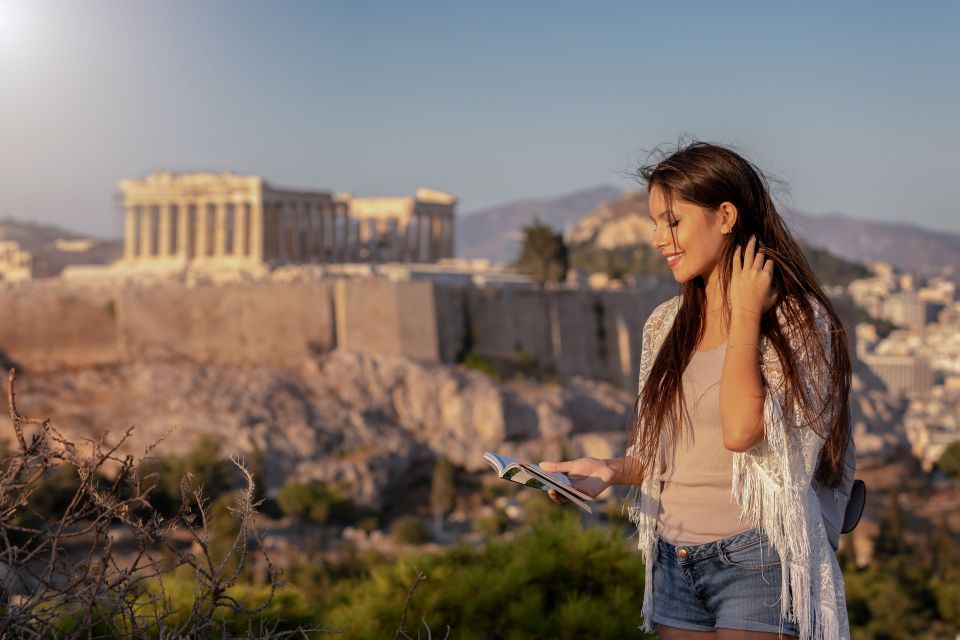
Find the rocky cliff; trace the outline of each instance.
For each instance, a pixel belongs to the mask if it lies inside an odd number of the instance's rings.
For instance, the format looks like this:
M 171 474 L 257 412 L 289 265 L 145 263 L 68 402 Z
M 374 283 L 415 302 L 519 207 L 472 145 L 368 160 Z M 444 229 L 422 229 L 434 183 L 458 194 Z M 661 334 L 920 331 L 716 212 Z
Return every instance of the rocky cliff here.
M 356 501 L 379 507 L 418 472 L 418 465 L 442 456 L 470 472 L 487 468 L 480 458 L 485 450 L 492 449 L 537 460 L 586 455 L 609 457 L 621 452 L 633 396 L 613 385 L 576 379 L 564 386 L 518 381 L 498 383 L 473 370 L 400 357 L 373 356 L 337 350 L 294 372 L 264 367 L 234 367 L 175 363 L 103 367 L 22 377 L 18 390 L 19 409 L 27 414 L 51 417 L 62 431 L 76 439 L 105 437 L 111 441 L 133 424 L 135 428 L 128 450 L 138 456 L 150 443 L 168 434 L 154 454 L 161 456 L 187 452 L 202 433 L 221 441 L 223 455 L 249 455 L 257 448 L 266 455 L 265 487 L 276 488 L 288 479 L 315 479 L 347 485 Z

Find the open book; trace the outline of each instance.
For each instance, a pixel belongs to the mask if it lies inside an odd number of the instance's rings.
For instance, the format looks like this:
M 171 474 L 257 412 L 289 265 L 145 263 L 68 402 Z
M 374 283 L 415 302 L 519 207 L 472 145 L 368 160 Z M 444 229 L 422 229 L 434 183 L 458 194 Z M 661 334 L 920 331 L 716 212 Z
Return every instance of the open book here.
M 546 492 L 552 489 L 575 504 L 587 513 L 593 513 L 588 503 L 595 502 L 594 498 L 574 488 L 571 482 L 565 474 L 545 471 L 537 465 L 489 451 L 483 454 L 483 458 L 497 473 L 499 477 L 523 485 L 540 489 Z

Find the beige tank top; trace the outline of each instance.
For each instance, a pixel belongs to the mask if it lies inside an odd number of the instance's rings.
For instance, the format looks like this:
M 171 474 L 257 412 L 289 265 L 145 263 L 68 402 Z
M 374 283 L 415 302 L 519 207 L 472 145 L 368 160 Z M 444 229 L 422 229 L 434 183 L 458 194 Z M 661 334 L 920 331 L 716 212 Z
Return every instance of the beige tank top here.
M 657 531 L 661 538 L 674 545 L 694 545 L 708 543 L 752 528 L 740 520 L 740 508 L 732 500 L 732 473 L 733 453 L 723 446 L 722 427 L 719 411 L 719 384 L 727 348 L 725 343 L 716 349 L 695 352 L 683 375 L 684 399 L 693 425 L 685 424 L 680 441 L 667 461 L 664 472 L 661 476 L 662 488 L 659 521 Z

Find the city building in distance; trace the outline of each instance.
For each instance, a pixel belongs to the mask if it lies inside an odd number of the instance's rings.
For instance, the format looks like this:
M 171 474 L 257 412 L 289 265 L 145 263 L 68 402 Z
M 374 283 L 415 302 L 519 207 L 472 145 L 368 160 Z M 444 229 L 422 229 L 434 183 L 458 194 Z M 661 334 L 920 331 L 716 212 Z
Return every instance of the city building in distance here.
M 221 173 L 183 173 L 157 172 L 141 179 L 130 179 L 120 182 L 125 214 L 124 263 L 133 266 L 212 266 L 255 271 L 285 265 L 360 262 L 404 262 L 433 263 L 453 256 L 454 195 L 428 189 L 419 189 L 413 197 L 359 198 L 347 194 L 276 188 L 260 177 Z

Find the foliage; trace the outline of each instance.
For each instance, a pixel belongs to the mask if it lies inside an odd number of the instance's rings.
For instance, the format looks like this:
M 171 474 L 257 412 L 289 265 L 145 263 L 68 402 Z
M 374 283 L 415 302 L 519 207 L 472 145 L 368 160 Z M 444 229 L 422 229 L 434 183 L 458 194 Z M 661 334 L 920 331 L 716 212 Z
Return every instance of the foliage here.
M 874 553 L 878 559 L 888 559 L 902 556 L 906 550 L 903 528 L 903 518 L 899 503 L 899 492 L 895 487 L 888 495 L 887 509 L 880 522 L 880 528 L 875 543 Z
M 423 544 L 430 541 L 431 537 L 423 522 L 418 518 L 414 516 L 402 516 L 394 521 L 391 526 L 391 533 L 395 540 L 401 544 L 416 545 Z
M 373 567 L 368 578 L 352 583 L 339 593 L 336 603 L 324 618 L 325 624 L 343 628 L 346 637 L 371 638 L 387 636 L 396 624 L 397 612 L 401 608 L 402 589 L 418 567 L 431 577 L 418 592 L 410 613 L 411 620 L 425 619 L 436 630 L 440 622 L 450 625 L 456 638 L 469 639 L 526 638 L 647 638 L 639 630 L 644 571 L 640 559 L 620 529 L 583 528 L 576 513 L 566 511 L 565 516 L 508 542 L 492 542 L 479 552 L 461 546 L 439 556 L 401 558 L 396 564 Z
M 442 530 L 443 518 L 451 513 L 455 505 L 456 489 L 453 465 L 445 458 L 441 457 L 435 463 L 432 476 L 431 489 L 431 506 L 435 519 L 435 527 L 438 531 Z
M 476 517 L 473 521 L 473 529 L 478 532 L 483 534 L 487 537 L 492 537 L 504 532 L 509 527 L 511 520 L 503 509 L 499 508 L 495 508 L 491 513 Z
M 955 480 L 960 480 L 960 442 L 949 445 L 941 456 L 937 464 L 938 469 L 947 476 Z
M 642 275 L 654 274 L 666 277 L 671 273 L 660 254 L 647 245 L 626 245 L 610 248 L 603 248 L 587 243 L 572 246 L 570 253 L 570 267 L 590 273 L 604 273 L 612 280 L 624 280 L 627 274 Z
M 228 512 L 234 521 L 225 527 L 237 535 L 225 541 L 211 535 L 212 511 L 199 489 L 193 490 L 187 478 L 180 485 L 180 508 L 169 519 L 158 514 L 149 503 L 156 474 L 143 475 L 143 461 L 155 445 L 149 446 L 142 459 L 116 453 L 130 439 L 131 427 L 110 447 L 101 440 L 87 440 L 82 447 L 64 437 L 47 419 L 30 418 L 17 412 L 14 389 L 15 371 L 8 375 L 8 405 L 16 443 L 4 453 L 0 467 L 0 539 L 4 540 L 2 602 L 0 609 L 0 637 L 204 637 L 225 635 L 222 621 L 227 617 L 236 620 L 248 634 L 272 638 L 300 636 L 314 627 L 297 627 L 287 632 L 265 627 L 261 615 L 273 603 L 278 583 L 267 555 L 262 553 L 268 588 L 264 599 L 249 607 L 227 594 L 244 578 L 252 549 L 262 551 L 254 525 L 254 479 L 238 461 L 235 466 L 244 483 Z M 183 609 L 172 611 L 164 586 L 171 569 L 191 576 L 191 590 Z M 191 552 L 183 551 L 179 542 L 185 535 L 192 545 Z M 213 543 L 221 543 L 222 554 L 213 552 Z
M 593 273 L 604 273 L 612 280 L 623 280 L 627 274 L 669 276 L 670 271 L 660 253 L 645 244 L 626 245 L 609 248 L 601 248 L 589 242 L 572 246 L 570 252 L 570 267 Z M 824 249 L 806 246 L 801 243 L 812 269 L 820 282 L 826 285 L 846 285 L 855 279 L 869 277 L 871 272 L 864 265 L 847 261 Z
M 372 516 L 371 512 L 356 505 L 348 498 L 321 482 L 315 481 L 307 483 L 288 482 L 281 488 L 275 500 L 283 514 L 321 525 L 334 521 L 345 524 L 353 524 L 362 520 L 367 520 Z
M 561 283 L 565 280 L 569 264 L 568 250 L 561 234 L 556 233 L 550 226 L 542 224 L 536 217 L 533 224 L 523 227 L 523 243 L 516 264 L 517 268 L 526 273 L 541 287 L 548 283 L 554 284 Z
M 499 374 L 496 368 L 490 359 L 474 351 L 470 351 L 465 354 L 460 363 L 469 368 L 479 371 L 492 378 L 499 379 Z
M 840 285 L 845 286 L 854 280 L 868 277 L 872 274 L 869 269 L 862 264 L 848 261 L 822 248 L 811 247 L 802 243 L 811 267 L 820 283 L 827 285 Z
M 182 508 L 180 484 L 186 478 L 188 482 L 188 492 L 201 489 L 206 497 L 214 500 L 226 493 L 240 487 L 241 479 L 234 464 L 221 456 L 219 440 L 207 435 L 200 437 L 192 450 L 186 455 L 147 460 L 142 466 L 142 472 L 145 477 L 155 478 L 156 486 L 151 493 L 151 506 L 167 517 L 171 517 Z

